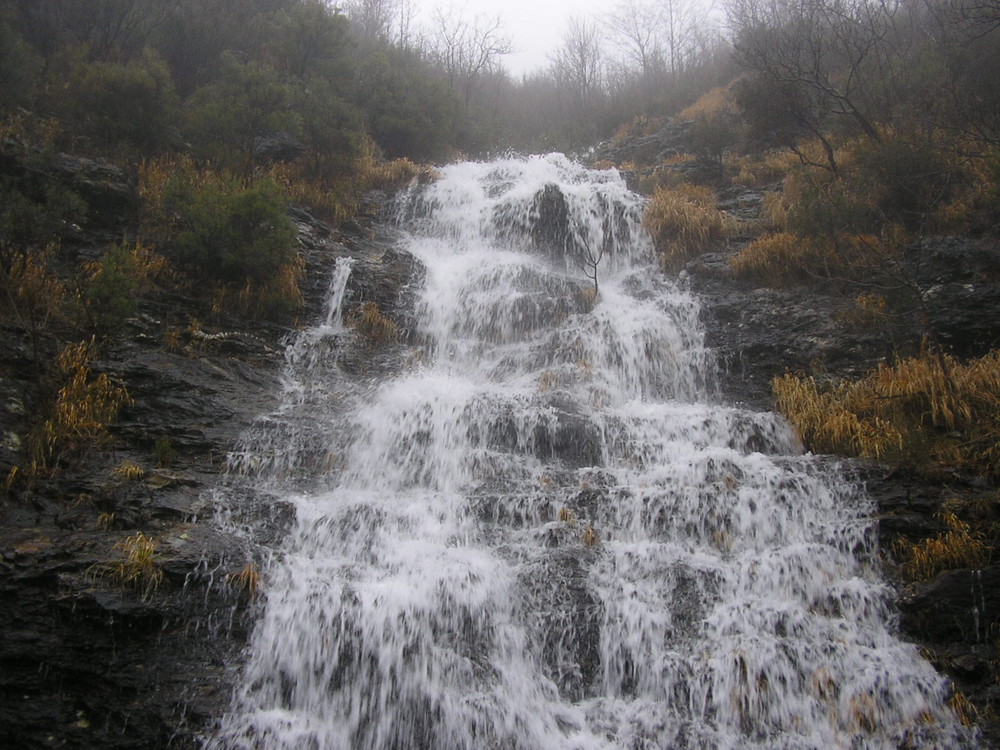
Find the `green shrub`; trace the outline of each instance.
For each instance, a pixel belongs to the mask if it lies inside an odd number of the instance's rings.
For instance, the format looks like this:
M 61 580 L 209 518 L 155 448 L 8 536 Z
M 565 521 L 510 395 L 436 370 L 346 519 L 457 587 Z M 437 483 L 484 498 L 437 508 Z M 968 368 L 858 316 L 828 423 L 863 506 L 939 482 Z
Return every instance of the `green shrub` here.
M 197 90 L 186 103 L 186 133 L 199 156 L 205 156 L 232 168 L 244 168 L 252 157 L 255 139 L 272 133 L 285 132 L 298 136 L 301 131 L 301 117 L 292 107 L 294 90 L 281 80 L 276 70 L 260 62 L 241 62 L 231 53 L 227 52 L 222 57 L 222 67 L 219 78 Z
M 113 62 L 78 62 L 74 64 L 55 104 L 58 111 L 71 121 L 73 127 L 99 146 L 113 148 L 123 143 L 142 150 L 158 149 L 166 145 L 170 139 L 179 104 L 168 68 L 155 53 L 148 52 L 140 58 L 124 64 Z
M 294 227 L 287 215 L 287 200 L 275 182 L 266 177 L 247 187 L 228 175 L 180 175 L 168 181 L 162 196 L 161 217 L 166 216 L 176 233 L 169 241 L 173 257 L 196 277 L 218 282 L 239 284 L 267 282 L 278 273 L 281 267 L 292 260 L 296 237 Z
M 32 193 L 25 193 L 22 186 L 11 184 L 9 180 L 0 179 L 0 266 L 7 271 L 15 258 L 23 257 L 32 251 L 41 250 L 68 234 L 73 223 L 82 219 L 86 212 L 86 205 L 79 195 L 67 188 L 51 183 Z
M 110 246 L 98 261 L 85 264 L 80 285 L 80 296 L 84 306 L 84 312 L 97 330 L 105 332 L 117 330 L 125 320 L 135 314 L 139 297 L 146 293 L 166 268 L 167 260 L 141 243 L 131 246 L 122 243 Z
M 34 97 L 37 72 L 41 67 L 41 61 L 38 56 L 14 29 L 0 17 L 0 81 L 5 82 L 0 88 L 0 110 L 9 110 L 19 106 L 30 106 Z

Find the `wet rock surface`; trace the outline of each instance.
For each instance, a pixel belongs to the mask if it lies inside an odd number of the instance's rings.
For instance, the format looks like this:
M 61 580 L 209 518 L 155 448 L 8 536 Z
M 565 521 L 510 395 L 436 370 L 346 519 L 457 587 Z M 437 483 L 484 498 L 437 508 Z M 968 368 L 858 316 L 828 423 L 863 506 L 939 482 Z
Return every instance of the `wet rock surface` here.
M 223 532 L 213 491 L 222 486 L 244 524 L 263 519 L 260 543 L 277 543 L 290 520 L 287 508 L 226 473 L 227 457 L 247 429 L 276 406 L 291 326 L 248 322 L 222 312 L 206 327 L 189 320 L 197 302 L 172 291 L 141 300 L 138 311 L 90 365 L 93 373 L 106 373 L 126 385 L 131 399 L 111 428 L 113 443 L 108 451 L 90 451 L 29 483 L 14 483 L 0 498 L 0 746 L 14 748 L 193 748 L 227 707 L 239 658 L 256 610 L 254 552 L 248 539 Z M 392 251 L 372 230 L 377 203 L 347 231 L 334 229 L 300 209 L 292 211 L 306 265 L 302 320 L 315 320 L 322 312 L 332 268 L 339 257 L 356 258 L 346 315 L 369 300 L 405 328 L 406 293 L 418 268 L 411 257 Z M 66 257 L 96 257 L 107 242 L 128 235 L 137 204 L 135 186 L 117 167 L 61 154 L 32 160 L 6 142 L 0 150 L 0 171 L 23 190 L 51 183 L 70 186 L 88 203 L 87 222 L 62 244 Z M 0 478 L 24 463 L 24 438 L 38 406 L 39 370 L 31 336 L 16 325 L 7 325 L 0 342 Z M 125 541 L 140 535 L 155 542 L 152 577 L 129 583 Z M 359 360 L 369 348 L 350 333 Z M 138 468 L 132 475 L 120 471 L 127 464 Z M 56 341 L 44 351 L 59 351 Z

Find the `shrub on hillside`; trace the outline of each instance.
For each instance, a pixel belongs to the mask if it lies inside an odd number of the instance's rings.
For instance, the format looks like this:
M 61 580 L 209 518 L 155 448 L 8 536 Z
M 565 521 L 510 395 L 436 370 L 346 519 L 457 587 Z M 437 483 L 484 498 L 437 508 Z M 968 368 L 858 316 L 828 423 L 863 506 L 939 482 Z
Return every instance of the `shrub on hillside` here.
M 165 248 L 180 265 L 190 271 L 193 277 L 226 283 L 264 282 L 277 274 L 281 266 L 292 260 L 295 240 L 294 228 L 286 213 L 287 202 L 281 190 L 272 180 L 265 178 L 245 187 L 233 177 L 224 175 L 202 175 L 195 179 L 187 175 L 181 175 L 168 181 L 162 196 L 161 215 L 165 215 L 174 233 L 165 240 Z
M 160 149 L 168 144 L 176 120 L 179 103 L 170 73 L 165 63 L 154 53 L 148 52 L 141 57 L 128 63 L 75 61 L 72 65 L 53 103 L 57 112 L 72 122 L 74 130 L 102 148 L 116 148 L 126 144 L 143 151 Z
M 113 245 L 105 251 L 100 260 L 84 265 L 81 286 L 81 296 L 85 312 L 94 328 L 102 332 L 112 332 L 118 329 L 126 319 L 134 315 L 137 308 L 137 297 L 146 292 L 153 282 L 164 270 L 167 260 L 140 243 L 132 247 L 122 243 Z
M 958 174 L 957 165 L 950 163 L 941 150 L 925 139 L 920 140 L 891 135 L 878 142 L 867 140 L 858 142 L 852 150 L 854 168 L 849 178 L 854 184 L 854 191 L 862 195 L 876 207 L 882 221 L 901 224 L 909 230 L 917 230 L 924 226 L 930 215 L 948 203 L 952 196 Z

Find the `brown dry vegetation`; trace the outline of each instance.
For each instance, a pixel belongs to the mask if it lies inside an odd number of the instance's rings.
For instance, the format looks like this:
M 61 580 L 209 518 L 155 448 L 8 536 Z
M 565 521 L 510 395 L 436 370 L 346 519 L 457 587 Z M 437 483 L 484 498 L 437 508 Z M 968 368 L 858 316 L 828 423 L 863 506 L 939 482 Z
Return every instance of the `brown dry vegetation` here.
M 716 207 L 718 200 L 714 191 L 706 187 L 685 184 L 675 188 L 659 188 L 655 190 L 644 215 L 644 224 L 652 237 L 664 269 L 670 271 L 680 270 L 687 260 L 717 243 L 725 241 L 736 232 L 736 222 Z
M 102 447 L 111 440 L 108 427 L 115 419 L 120 409 L 131 401 L 125 386 L 103 373 L 95 376 L 89 367 L 95 345 L 92 341 L 67 345 L 57 359 L 57 376 L 61 382 L 48 416 L 35 430 L 29 438 L 31 462 L 38 468 L 49 468 L 63 458 L 90 448 Z
M 945 511 L 941 516 L 948 530 L 936 536 L 915 543 L 898 538 L 893 545 L 893 550 L 901 560 L 900 571 L 904 578 L 911 581 L 929 580 L 943 571 L 961 568 L 981 568 L 990 562 L 991 549 L 982 530 L 975 530 L 966 522 L 960 519 L 952 512 Z
M 943 465 L 994 478 L 1000 465 L 1000 350 L 964 364 L 948 354 L 925 351 L 920 356 L 898 361 L 894 366 L 882 366 L 862 379 L 823 384 L 812 377 L 787 374 L 772 381 L 780 410 L 788 417 L 808 447 L 815 451 L 887 460 L 931 473 Z
M 375 346 L 383 345 L 397 340 L 399 336 L 399 328 L 392 320 L 382 313 L 375 302 L 367 302 L 355 311 L 350 318 L 350 323 L 366 341 Z

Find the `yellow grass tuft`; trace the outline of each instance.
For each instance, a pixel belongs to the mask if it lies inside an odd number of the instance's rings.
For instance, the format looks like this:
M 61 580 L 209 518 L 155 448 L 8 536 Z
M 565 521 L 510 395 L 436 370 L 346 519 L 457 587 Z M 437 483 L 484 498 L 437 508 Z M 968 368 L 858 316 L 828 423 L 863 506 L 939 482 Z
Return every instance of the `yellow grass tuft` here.
M 567 524 L 574 527 L 577 523 L 575 515 L 568 507 L 561 507 L 559 513 L 559 521 Z
M 537 389 L 541 393 L 545 393 L 561 385 L 562 379 L 559 372 L 552 370 L 547 370 L 542 372 L 539 377 Z
M 659 253 L 662 264 L 667 271 L 678 271 L 688 259 L 709 249 L 713 244 L 723 242 L 736 232 L 737 223 L 718 208 L 716 194 L 709 188 L 684 184 L 674 188 L 657 188 L 645 210 L 644 225 L 651 235 Z
M 871 293 L 864 293 L 854 298 L 853 307 L 837 316 L 840 321 L 856 330 L 865 331 L 877 328 L 883 328 L 889 321 L 888 303 L 884 296 Z
M 0 309 L 26 328 L 42 328 L 48 321 L 60 317 L 62 304 L 67 295 L 65 284 L 47 268 L 47 260 L 55 249 L 51 247 L 43 252 L 33 252 L 13 258 L 9 266 L 0 276 Z
M 391 343 L 399 338 L 399 330 L 397 325 L 380 311 L 376 303 L 372 302 L 367 302 L 354 312 L 351 318 L 351 322 L 355 329 L 369 342 L 375 345 Z
M 124 386 L 103 373 L 95 377 L 89 367 L 95 342 L 91 341 L 67 345 L 58 357 L 57 366 L 60 379 L 63 383 L 58 392 L 49 417 L 30 439 L 34 461 L 41 467 L 53 465 L 64 454 L 104 446 L 110 441 L 109 425 L 117 416 L 119 409 L 132 402 Z
M 123 588 L 137 591 L 146 600 L 159 586 L 163 579 L 163 572 L 157 564 L 155 556 L 157 541 L 139 532 L 118 542 L 111 550 L 121 552 L 121 559 L 114 562 L 95 566 L 94 572 L 115 582 Z
M 251 601 L 255 601 L 261 586 L 262 576 L 255 562 L 248 562 L 239 572 L 226 575 L 226 582 L 248 595 Z
M 114 468 L 112 473 L 119 480 L 127 482 L 135 482 L 141 480 L 145 475 L 144 469 L 132 462 L 127 460 L 124 460 Z
M 959 691 L 955 690 L 953 694 L 946 704 L 960 722 L 965 726 L 971 726 L 979 720 L 979 712 L 973 704 Z
M 880 269 L 886 260 L 897 252 L 896 238 L 889 236 L 883 238 L 866 235 L 842 235 L 838 237 L 809 238 L 786 232 L 779 232 L 764 236 L 750 243 L 729 260 L 729 264 L 736 278 L 773 288 L 784 288 L 814 281 L 829 281 L 840 284 L 847 280 L 869 277 Z
M 684 109 L 678 114 L 676 119 L 683 121 L 695 119 L 701 117 L 709 117 L 721 114 L 738 114 L 739 110 L 733 94 L 731 85 L 714 88 L 705 93 L 695 102 Z
M 379 158 L 377 145 L 369 138 L 365 138 L 361 154 L 355 164 L 357 185 L 360 191 L 375 189 L 391 190 L 401 188 L 415 179 L 424 180 L 436 179 L 437 174 L 433 168 L 425 165 L 418 165 L 406 158 L 386 161 Z
M 618 144 L 631 139 L 652 135 L 664 127 L 664 119 L 639 115 L 629 122 L 621 125 L 616 131 L 611 142 Z
M 786 233 L 775 233 L 760 238 L 750 243 L 729 260 L 729 265 L 736 278 L 775 287 L 784 287 L 801 282 L 805 273 L 811 268 L 814 251 L 813 245 L 809 240 Z
M 930 579 L 944 571 L 962 568 L 981 568 L 989 562 L 990 554 L 990 546 L 981 532 L 972 530 L 969 524 L 961 520 L 953 512 L 946 512 L 941 515 L 948 529 L 935 537 L 913 543 L 903 539 L 897 539 L 892 546 L 894 550 L 903 560 L 900 571 L 904 578 L 914 581 Z
M 949 355 L 925 351 L 920 356 L 899 361 L 893 366 L 882 366 L 859 380 L 847 380 L 821 387 L 814 378 L 788 374 L 777 378 L 771 383 L 781 411 L 793 424 L 806 444 L 815 451 L 893 460 L 925 470 L 937 464 L 994 476 L 1000 463 L 1000 349 L 987 355 L 963 364 Z

